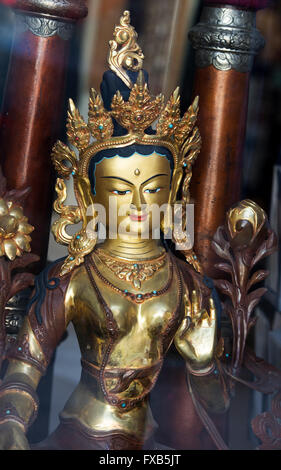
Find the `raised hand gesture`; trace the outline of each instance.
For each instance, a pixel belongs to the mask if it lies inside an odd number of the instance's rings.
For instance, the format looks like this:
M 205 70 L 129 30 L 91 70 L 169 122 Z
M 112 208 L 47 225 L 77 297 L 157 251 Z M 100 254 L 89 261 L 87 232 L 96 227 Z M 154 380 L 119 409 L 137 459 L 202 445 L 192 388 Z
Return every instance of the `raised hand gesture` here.
M 184 297 L 185 311 L 185 317 L 175 337 L 175 345 L 180 353 L 186 361 L 187 367 L 194 371 L 203 372 L 210 370 L 213 366 L 214 357 L 217 339 L 216 334 L 217 327 L 216 312 L 213 299 L 209 298 L 209 309 L 200 309 L 199 304 L 198 296 L 195 290 L 192 291 L 191 300 L 186 293 Z

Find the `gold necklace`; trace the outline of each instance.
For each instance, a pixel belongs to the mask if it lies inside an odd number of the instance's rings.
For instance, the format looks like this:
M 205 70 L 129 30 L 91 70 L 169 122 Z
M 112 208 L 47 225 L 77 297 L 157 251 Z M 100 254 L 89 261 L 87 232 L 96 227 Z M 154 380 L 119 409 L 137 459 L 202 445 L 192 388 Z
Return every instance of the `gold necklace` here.
M 150 299 L 153 297 L 161 296 L 168 291 L 172 283 L 174 272 L 173 264 L 171 259 L 169 256 L 169 275 L 168 280 L 166 284 L 162 289 L 158 290 L 154 290 L 151 292 L 141 294 L 137 294 L 130 292 L 126 289 L 121 289 L 113 284 L 101 274 L 96 265 L 93 257 L 87 257 L 86 269 L 90 278 L 92 284 L 94 285 L 94 281 L 91 274 L 90 265 L 92 266 L 95 272 L 100 279 L 107 285 L 112 289 L 125 297 L 130 300 L 136 303 L 142 303 L 146 300 Z
M 118 279 L 128 282 L 136 289 L 141 289 L 141 283 L 153 277 L 156 272 L 163 268 L 166 263 L 167 256 L 166 253 L 155 259 L 137 261 L 122 260 L 114 257 L 110 255 L 100 248 L 97 248 L 95 252 L 99 258 L 111 271 Z

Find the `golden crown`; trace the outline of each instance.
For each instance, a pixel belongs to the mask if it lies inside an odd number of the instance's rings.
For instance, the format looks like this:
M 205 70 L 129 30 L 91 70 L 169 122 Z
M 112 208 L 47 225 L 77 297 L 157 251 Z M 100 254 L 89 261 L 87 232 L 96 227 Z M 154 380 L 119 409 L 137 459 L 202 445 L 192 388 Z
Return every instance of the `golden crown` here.
M 53 225 L 53 232 L 58 243 L 65 244 L 69 246 L 69 256 L 64 264 L 63 274 L 69 271 L 75 266 L 83 262 L 85 255 L 92 251 L 95 241 L 89 241 L 85 234 L 87 222 L 86 211 L 91 202 L 91 197 L 89 193 L 88 174 L 89 164 L 94 155 L 102 150 L 123 147 L 134 144 L 163 146 L 169 149 L 174 159 L 174 176 L 185 176 L 182 188 L 184 202 L 188 202 L 189 194 L 188 190 L 191 177 L 191 167 L 201 149 L 201 138 L 196 123 L 198 112 L 198 96 L 181 119 L 179 87 L 174 92 L 165 106 L 162 93 L 155 98 L 150 95 L 141 67 L 143 55 L 139 47 L 136 43 L 137 34 L 131 25 L 129 12 L 125 11 L 119 25 L 115 27 L 114 40 L 110 42 L 109 66 L 131 89 L 129 99 L 125 102 L 119 90 L 113 97 L 110 110 L 105 109 L 101 95 L 92 88 L 90 92 L 88 120 L 87 124 L 70 98 L 67 122 L 67 134 L 69 141 L 79 152 L 79 158 L 77 158 L 75 151 L 60 141 L 55 144 L 52 153 L 53 162 L 57 171 L 62 178 L 74 177 L 74 190 L 79 207 L 62 205 L 66 198 L 66 188 L 62 179 L 58 179 L 56 188 L 58 198 L 55 204 L 55 209 L 62 217 Z M 83 224 L 82 230 L 73 237 L 69 236 L 65 230 L 67 225 L 77 223 L 82 220 Z M 132 85 L 125 69 L 140 70 L 136 83 Z M 126 135 L 114 136 L 114 125 L 113 118 L 127 131 Z M 156 121 L 155 134 L 144 132 Z
M 60 141 L 56 143 L 53 149 L 52 156 L 55 167 L 59 174 L 64 177 L 69 177 L 72 172 L 87 177 L 90 160 L 96 153 L 106 149 L 130 145 L 134 143 L 165 146 L 170 150 L 174 158 L 175 168 L 181 165 L 188 168 L 195 159 L 200 150 L 201 142 L 199 131 L 195 125 L 198 112 L 198 96 L 181 119 L 180 112 L 180 102 L 179 89 L 177 88 L 170 98 L 168 102 L 164 107 L 164 98 L 161 94 L 154 98 L 149 94 L 147 85 L 144 81 L 143 74 L 140 70 L 136 83 L 131 90 L 129 100 L 125 102 L 119 90 L 114 96 L 111 105 L 111 111 L 107 111 L 104 107 L 101 95 L 92 88 L 90 94 L 88 123 L 85 122 L 71 99 L 69 101 L 69 107 L 67 125 L 67 135 L 71 144 L 79 150 L 79 160 L 71 149 Z M 112 117 L 129 132 L 124 136 L 113 137 L 114 127 Z M 152 135 L 144 132 L 158 119 L 156 133 Z M 71 166 L 64 165 L 66 161 L 70 162 Z

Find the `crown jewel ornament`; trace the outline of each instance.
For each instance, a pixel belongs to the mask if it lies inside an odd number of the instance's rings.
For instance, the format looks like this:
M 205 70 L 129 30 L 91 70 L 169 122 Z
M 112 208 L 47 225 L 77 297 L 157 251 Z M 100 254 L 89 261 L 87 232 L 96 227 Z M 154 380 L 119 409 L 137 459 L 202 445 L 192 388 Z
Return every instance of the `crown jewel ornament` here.
M 123 147 L 134 144 L 164 146 L 172 153 L 174 165 L 169 203 L 173 205 L 183 177 L 183 191 L 182 204 L 184 209 L 189 200 L 189 184 L 192 174 L 191 167 L 200 151 L 201 145 L 201 138 L 196 123 L 198 112 L 198 96 L 181 119 L 180 112 L 180 104 L 179 87 L 174 92 L 165 106 L 162 93 L 156 97 L 151 96 L 144 78 L 144 73 L 140 69 L 136 82 L 131 88 L 128 100 L 126 102 L 118 89 L 112 99 L 110 111 L 105 108 L 101 95 L 92 88 L 90 92 L 88 122 L 84 120 L 70 98 L 67 122 L 67 134 L 69 141 L 79 152 L 79 156 L 60 140 L 55 145 L 52 152 L 52 160 L 58 173 L 63 179 L 58 179 L 56 187 L 58 198 L 55 204 L 55 209 L 60 214 L 60 218 L 53 226 L 52 230 L 57 242 L 68 245 L 69 254 L 62 267 L 61 275 L 66 274 L 84 261 L 84 257 L 94 249 L 96 242 L 96 238 L 89 239 L 86 230 L 89 219 L 87 208 L 92 205 L 92 198 L 88 176 L 88 171 L 91 159 L 101 150 Z M 112 64 L 112 50 L 116 50 L 114 42 L 110 42 L 109 66 L 124 82 L 128 87 L 128 83 L 124 75 L 124 67 L 132 70 L 129 58 L 136 53 L 141 57 L 136 41 L 137 35 L 129 26 L 129 13 L 125 11 L 115 32 L 115 37 L 127 38 L 123 45 L 121 39 L 119 43 L 120 49 L 118 53 L 123 59 Z M 62 205 L 66 198 L 66 187 L 63 180 L 73 175 L 75 194 L 79 207 Z M 76 224 L 82 221 L 82 229 L 72 237 L 68 236 L 65 229 L 67 225 Z M 192 263 L 199 272 L 200 266 L 191 249 L 184 252 L 187 261 Z M 127 132 L 124 136 L 114 136 L 114 120 Z M 156 134 L 147 133 L 148 129 L 157 120 Z
M 142 69 L 144 56 L 141 49 L 137 43 L 138 36 L 135 30 L 130 23 L 130 12 L 126 10 L 120 19 L 120 25 L 115 26 L 114 35 L 114 39 L 109 42 L 110 48 L 108 58 L 108 63 L 111 70 L 130 88 L 132 88 L 132 82 L 126 70 L 137 71 Z

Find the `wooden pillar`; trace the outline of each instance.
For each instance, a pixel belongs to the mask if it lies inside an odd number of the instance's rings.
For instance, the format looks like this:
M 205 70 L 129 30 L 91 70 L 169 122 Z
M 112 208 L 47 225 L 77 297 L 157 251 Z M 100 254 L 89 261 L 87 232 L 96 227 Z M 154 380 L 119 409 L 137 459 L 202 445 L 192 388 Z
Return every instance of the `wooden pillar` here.
M 195 204 L 195 249 L 203 266 L 205 274 L 216 278 L 214 266 L 216 259 L 211 247 L 211 240 L 218 226 L 224 222 L 226 212 L 240 197 L 242 159 L 247 115 L 249 80 L 254 56 L 264 44 L 264 40 L 255 27 L 255 10 L 266 6 L 266 0 L 209 0 L 205 3 L 199 23 L 190 31 L 189 36 L 196 51 L 196 72 L 194 84 L 194 94 L 200 97 L 199 127 L 202 138 L 202 150 L 194 166 L 191 194 Z
M 0 3 L 11 6 L 14 10 L 16 18 L 16 24 L 2 112 L 0 135 L 0 161 L 10 189 L 18 189 L 31 186 L 31 192 L 26 201 L 24 208 L 25 213 L 35 230 L 32 235 L 32 252 L 40 256 L 41 260 L 38 271 L 44 266 L 47 252 L 52 208 L 53 181 L 52 177 L 51 148 L 58 137 L 64 94 L 65 73 L 69 47 L 69 42 L 75 23 L 87 15 L 86 0 L 0 0 Z
M 211 277 L 215 276 L 215 256 L 211 248 L 211 240 L 218 226 L 224 223 L 227 209 L 240 198 L 240 192 L 242 157 L 247 113 L 249 78 L 254 56 L 263 44 L 263 39 L 255 28 L 255 9 L 266 6 L 266 0 L 225 0 L 222 4 L 221 0 L 210 0 L 205 2 L 199 24 L 192 28 L 189 34 L 192 44 L 196 51 L 196 72 L 194 82 L 194 95 L 199 95 L 199 104 L 200 110 L 198 123 L 202 139 L 202 149 L 194 166 L 191 188 L 191 196 L 195 206 L 195 250 L 202 263 L 205 273 Z M 192 405 L 191 400 L 186 388 L 185 373 L 185 365 L 177 361 L 170 355 L 164 366 L 152 395 L 155 401 L 153 413 L 160 427 L 159 440 L 176 449 L 212 449 L 213 444 Z M 227 440 L 227 414 L 211 416 L 224 439 Z M 161 397 L 161 386 L 167 392 Z M 173 387 L 168 387 L 171 382 Z

